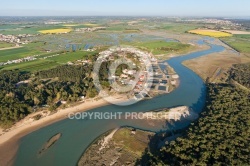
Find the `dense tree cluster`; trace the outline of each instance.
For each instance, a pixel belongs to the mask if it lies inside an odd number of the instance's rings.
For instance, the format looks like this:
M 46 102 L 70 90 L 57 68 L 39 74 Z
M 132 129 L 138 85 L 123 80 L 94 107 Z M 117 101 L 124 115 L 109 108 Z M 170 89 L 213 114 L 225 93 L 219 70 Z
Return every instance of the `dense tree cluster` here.
M 22 100 L 19 95 L 20 95 L 20 91 L 16 91 L 13 89 L 16 89 L 18 85 L 17 84 L 18 82 L 23 81 L 29 78 L 31 76 L 27 73 L 16 71 L 3 71 L 1 72 L 0 73 L 0 119 L 0 124 L 3 125 L 7 126 L 11 125 L 13 121 L 16 121 L 24 117 L 32 111 L 31 107 Z
M 249 93 L 243 90 L 234 87 L 230 85 L 218 85 L 210 84 L 208 87 L 208 92 L 207 107 L 201 118 L 195 123 L 191 125 L 185 135 L 185 136 L 178 138 L 170 143 L 165 145 L 161 150 L 154 153 L 147 152 L 142 161 L 145 165 L 160 165 L 158 164 L 166 165 L 249 165 L 250 160 L 249 155 L 250 136 L 249 129 L 250 128 L 249 119 L 250 108 Z
M 248 88 L 250 88 L 250 64 L 237 64 L 235 65 L 234 65 L 232 69 L 229 71 L 230 77 L 230 79 L 234 79 L 232 80 L 236 81 L 242 85 Z
M 109 88 L 110 90 L 109 74 L 110 76 L 110 67 L 112 63 L 111 61 L 106 61 L 102 63 L 100 67 L 100 70 L 98 74 L 99 75 L 100 83 L 101 84 L 103 88 Z M 123 70 L 126 69 L 131 69 L 125 64 L 120 64 L 122 65 L 118 65 L 115 72 L 113 73 L 117 76 L 121 76 L 122 73 L 123 75 Z
M 47 70 L 32 74 L 28 73 L 24 73 L 17 70 L 13 71 L 4 71 L 0 73 L 0 85 L 1 83 L 0 92 L 0 125 L 3 127 L 9 127 L 15 122 L 23 118 L 33 111 L 37 108 L 47 105 L 49 106 L 49 110 L 54 111 L 57 107 L 57 103 L 62 100 L 70 102 L 74 102 L 79 100 L 81 96 L 89 97 L 91 98 L 96 96 L 97 92 L 93 83 L 91 76 L 92 69 L 91 65 L 84 67 L 85 66 L 64 65 L 53 69 Z
M 85 66 L 66 65 L 65 65 L 61 66 L 59 66 L 59 67 L 48 70 L 44 70 L 37 73 L 36 74 L 40 79 L 49 78 L 53 78 L 58 77 L 60 81 L 67 82 L 67 81 L 74 82 L 84 82 L 84 79 L 88 78 L 90 76 L 93 67 L 91 65 Z
M 110 61 L 106 61 L 102 63 L 100 67 L 100 69 L 98 75 L 100 80 L 99 80 L 101 85 L 102 85 L 104 89 L 105 87 L 108 88 L 110 87 L 109 78 L 109 68 L 111 63 Z
M 250 149 L 250 135 L 249 131 L 250 125 L 250 95 L 249 91 L 236 85 L 226 84 L 208 84 L 206 107 L 199 120 L 191 124 L 189 128 L 185 131 L 183 135 L 174 141 L 165 144 L 162 148 L 157 150 L 150 148 L 145 154 L 139 162 L 143 165 L 250 165 L 250 159 L 249 155 Z M 246 74 L 249 70 L 250 66 L 240 65 L 236 65 L 234 70 L 231 71 L 232 77 L 244 85 L 245 85 L 246 77 L 249 79 Z M 159 139 L 163 139 L 162 135 L 158 135 Z
M 49 110 L 52 111 L 56 109 L 59 105 L 60 101 L 74 102 L 80 100 L 81 96 L 92 98 L 97 95 L 97 91 L 92 78 L 93 65 L 91 63 L 85 66 L 81 65 L 63 65 L 52 69 L 39 71 L 34 73 L 28 73 L 22 72 L 18 70 L 10 71 L 4 71 L 0 72 L 0 86 L 0 126 L 5 127 L 10 127 L 14 123 L 19 120 L 23 118 L 32 112 L 41 107 L 48 106 Z M 104 88 L 110 88 L 108 77 L 109 69 L 111 61 L 106 61 L 101 64 L 101 67 L 99 73 L 99 77 L 101 84 Z M 95 61 L 98 55 L 92 55 L 87 57 L 91 62 Z M 126 66 L 119 66 L 117 70 L 118 73 L 122 73 L 122 70 L 126 68 Z

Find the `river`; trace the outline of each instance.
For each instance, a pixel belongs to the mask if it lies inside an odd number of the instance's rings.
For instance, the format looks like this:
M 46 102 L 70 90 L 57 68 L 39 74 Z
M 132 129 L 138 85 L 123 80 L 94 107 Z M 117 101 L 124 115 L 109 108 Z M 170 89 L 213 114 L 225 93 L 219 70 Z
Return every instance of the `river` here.
M 185 121 L 178 122 L 169 126 L 153 126 L 148 124 L 141 120 L 126 120 L 122 119 L 116 120 L 73 120 L 65 119 L 31 133 L 21 139 L 19 148 L 16 157 L 14 165 L 23 165 L 27 166 L 32 165 L 59 165 L 64 166 L 76 165 L 76 164 L 84 151 L 96 138 L 107 131 L 120 126 L 131 126 L 145 130 L 156 131 L 181 128 L 188 125 L 190 121 Z M 205 85 L 201 78 L 190 69 L 182 65 L 183 61 L 188 60 L 209 54 L 223 51 L 225 48 L 221 46 L 210 44 L 210 49 L 172 58 L 166 62 L 175 70 L 180 77 L 180 86 L 170 94 L 163 95 L 128 106 L 122 106 L 108 105 L 88 111 L 99 112 L 143 112 L 168 107 L 174 107 L 183 105 L 191 107 L 195 113 L 199 113 L 204 106 L 205 98 L 206 94 L 205 89 Z M 41 155 L 38 154 L 39 151 L 48 140 L 57 133 L 62 133 L 62 136 L 59 141 L 48 150 Z M 200 41 L 199 43 L 206 44 Z

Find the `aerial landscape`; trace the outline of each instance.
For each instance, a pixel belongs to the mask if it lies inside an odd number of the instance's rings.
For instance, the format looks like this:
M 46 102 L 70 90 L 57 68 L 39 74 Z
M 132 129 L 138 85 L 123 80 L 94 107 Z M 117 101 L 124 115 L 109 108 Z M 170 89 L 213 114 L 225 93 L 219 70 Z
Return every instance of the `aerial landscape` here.
M 203 1 L 190 0 L 184 1 L 151 0 L 124 1 L 120 0 L 64 1 L 22 1 L 12 0 L 2 2 L 0 8 L 0 166 L 58 166 L 97 166 L 111 166 L 192 165 L 250 165 L 250 17 L 249 2 L 245 0 L 239 2 L 235 0 Z

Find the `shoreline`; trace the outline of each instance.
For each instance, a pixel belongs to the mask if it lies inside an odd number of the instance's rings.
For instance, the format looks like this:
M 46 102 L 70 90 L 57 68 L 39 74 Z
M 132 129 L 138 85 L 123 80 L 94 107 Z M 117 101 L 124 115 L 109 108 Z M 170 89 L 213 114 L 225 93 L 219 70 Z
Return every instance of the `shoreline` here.
M 76 106 L 70 107 L 65 109 L 61 109 L 54 114 L 45 117 L 40 119 L 40 120 L 30 122 L 18 127 L 14 127 L 9 131 L 0 136 L 0 165 L 13 165 L 14 159 L 19 147 L 19 142 L 21 138 L 30 133 L 40 129 L 44 127 L 65 119 L 67 119 L 67 115 L 70 113 L 81 112 L 87 111 L 91 109 L 97 108 L 103 106 L 111 104 L 101 98 L 100 100 L 96 101 L 94 100 L 83 103 Z M 122 102 L 125 100 L 121 99 L 118 99 L 117 102 Z M 33 114 L 28 117 L 33 116 L 34 116 L 34 114 Z
M 88 111 L 92 109 L 97 108 L 111 104 L 106 101 L 107 100 L 101 99 L 97 100 L 97 101 L 93 99 L 94 100 L 88 101 L 87 101 L 78 105 L 64 109 L 60 109 L 55 113 L 51 115 L 46 116 L 38 120 L 34 120 L 34 121 L 28 123 L 24 123 L 24 121 L 29 119 L 35 115 L 33 114 L 37 114 L 38 113 L 34 113 L 28 116 L 19 122 L 15 125 L 7 132 L 1 135 L 0 136 L 0 165 L 13 165 L 16 156 L 14 155 L 17 153 L 19 146 L 19 142 L 22 138 L 23 137 L 35 131 L 52 124 L 68 118 L 68 114 L 70 113 L 83 112 Z M 173 107 L 172 109 L 181 108 L 179 107 Z M 124 100 L 122 99 L 121 98 L 120 102 Z M 127 126 L 123 126 L 121 127 L 125 127 Z M 118 102 L 119 98 L 117 101 Z
M 97 100 L 93 99 L 88 99 L 90 100 L 83 102 L 85 103 L 77 103 L 77 105 L 76 106 L 72 106 L 68 108 L 62 109 L 60 109 L 55 113 L 49 115 L 49 113 L 43 113 L 43 111 L 36 112 L 29 115 L 15 124 L 5 132 L 5 131 L 0 128 L 0 165 L 13 165 L 13 163 L 15 159 L 15 154 L 17 153 L 19 146 L 19 142 L 21 138 L 33 132 L 42 128 L 50 125 L 57 122 L 68 118 L 68 114 L 70 113 L 83 112 L 88 111 L 92 109 L 111 104 L 106 101 L 107 100 L 101 99 Z M 116 103 L 123 103 L 126 98 L 120 96 L 116 96 L 115 104 Z M 40 115 L 42 114 L 42 118 L 38 120 L 34 120 L 34 116 L 41 114 Z M 5 152 L 8 151 L 7 153 Z
M 19 142 L 21 138 L 30 133 L 57 122 L 62 120 L 67 119 L 69 113 L 84 112 L 89 110 L 107 105 L 109 105 L 109 103 L 103 99 L 101 99 L 97 101 L 94 100 L 83 103 L 76 106 L 70 107 L 65 109 L 61 109 L 59 110 L 55 113 L 51 115 L 44 117 L 39 120 L 30 122 L 23 125 L 21 123 L 23 122 L 17 122 L 21 124 L 18 124 L 22 126 L 13 126 L 10 131 L 7 132 L 0 136 L 0 165 L 13 165 L 14 159 L 15 159 L 15 155 L 19 147 Z M 32 115 L 32 114 L 27 117 L 23 119 L 26 119 L 33 116 Z

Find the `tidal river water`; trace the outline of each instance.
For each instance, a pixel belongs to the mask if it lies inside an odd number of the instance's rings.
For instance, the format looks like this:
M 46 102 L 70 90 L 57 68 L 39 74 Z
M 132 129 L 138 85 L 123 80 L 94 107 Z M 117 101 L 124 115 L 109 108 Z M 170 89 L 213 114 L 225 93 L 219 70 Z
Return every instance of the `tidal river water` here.
M 102 120 L 98 119 L 94 120 L 75 120 L 65 119 L 31 133 L 21 139 L 14 165 L 26 166 L 35 165 L 57 165 L 64 166 L 76 165 L 84 150 L 97 138 L 104 133 L 117 127 L 124 126 L 132 126 L 136 128 L 153 131 L 157 131 L 181 128 L 189 124 L 190 122 L 185 121 L 180 121 L 175 124 L 168 127 L 164 126 L 150 125 L 141 120 L 127 120 L 123 119 L 113 120 L 115 119 L 107 120 Z M 185 105 L 191 107 L 195 113 L 199 113 L 202 109 L 204 107 L 206 94 L 204 82 L 198 75 L 188 68 L 182 65 L 182 62 L 188 60 L 209 54 L 223 51 L 225 48 L 221 46 L 210 44 L 210 49 L 172 58 L 166 61 L 177 73 L 180 77 L 180 84 L 178 88 L 171 93 L 163 95 L 147 100 L 142 101 L 136 104 L 128 106 L 121 106 L 109 105 L 90 110 L 88 111 L 95 112 L 144 112 L 169 107 L 167 108 Z M 62 136 L 59 141 L 41 155 L 37 154 L 46 142 L 57 133 L 62 133 Z M 198 43 L 207 44 L 202 42 Z

